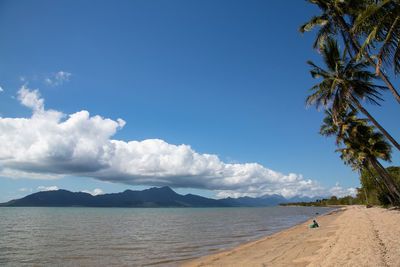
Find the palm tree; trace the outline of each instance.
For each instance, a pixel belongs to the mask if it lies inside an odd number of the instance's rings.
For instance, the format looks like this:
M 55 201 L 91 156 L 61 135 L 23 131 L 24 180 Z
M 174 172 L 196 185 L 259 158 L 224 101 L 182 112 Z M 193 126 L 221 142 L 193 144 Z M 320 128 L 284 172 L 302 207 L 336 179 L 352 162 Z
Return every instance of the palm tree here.
M 344 145 L 344 148 L 340 148 L 336 151 L 341 152 L 341 157 L 344 161 L 346 165 L 350 165 L 354 171 L 369 170 L 372 161 L 379 163 L 376 158 L 380 158 L 386 160 L 390 160 L 391 148 L 389 144 L 384 139 L 382 134 L 374 132 L 374 126 L 367 126 L 367 120 L 358 118 L 357 116 L 358 110 L 352 107 L 339 109 L 335 119 L 331 108 L 325 111 L 326 116 L 323 120 L 324 123 L 321 127 L 320 134 L 327 136 L 336 136 L 336 145 L 339 146 Z M 382 170 L 378 167 L 377 172 L 380 176 L 383 183 L 388 190 L 389 194 L 388 198 L 392 203 L 396 203 L 395 199 L 399 199 L 400 195 L 396 195 L 396 186 L 392 179 L 385 169 Z
M 377 65 L 370 55 L 368 54 L 366 49 L 363 49 L 358 40 L 356 35 L 352 30 L 352 26 L 346 21 L 345 16 L 347 16 L 350 22 L 354 22 L 356 16 L 364 10 L 373 1 L 369 0 L 350 0 L 346 1 L 336 0 L 305 0 L 318 6 L 323 13 L 321 15 L 312 17 L 308 22 L 299 27 L 299 31 L 302 33 L 312 30 L 315 26 L 320 26 L 322 27 L 317 34 L 316 39 L 314 43 L 314 47 L 318 47 L 323 49 L 325 41 L 326 40 L 340 33 L 347 51 L 353 59 L 352 51 L 362 54 L 370 65 L 375 69 L 378 69 Z M 400 104 L 400 95 L 383 72 L 379 71 L 378 74 L 384 82 Z
M 325 110 L 326 117 L 323 119 L 323 123 L 321 126 L 319 134 L 329 137 L 332 136 L 336 136 L 336 140 L 335 145 L 340 146 L 347 133 L 351 132 L 355 130 L 357 125 L 367 125 L 367 119 L 358 118 L 357 116 L 358 110 L 352 107 L 348 113 L 347 109 L 341 108 L 338 113 L 334 120 L 332 109 Z
M 382 100 L 378 90 L 383 90 L 387 88 L 377 85 L 371 82 L 379 77 L 366 70 L 368 63 L 364 60 L 356 63 L 348 59 L 345 54 L 341 55 L 336 41 L 332 39 L 328 38 L 325 45 L 321 50 L 321 54 L 325 63 L 327 70 L 322 69 L 310 61 L 306 62 L 313 68 L 310 72 L 313 78 L 323 77 L 323 81 L 312 87 L 309 91 L 311 93 L 306 99 L 307 106 L 315 104 L 318 108 L 322 106 L 326 107 L 331 106 L 332 116 L 335 121 L 340 109 L 344 109 L 351 104 L 356 106 L 391 142 L 400 151 L 400 146 L 394 138 L 377 122 L 361 104 L 359 100 L 365 99 L 371 103 L 379 105 L 378 101 Z
M 345 163 L 346 165 L 350 165 L 355 170 L 359 170 L 365 167 L 372 166 L 377 172 L 393 196 L 395 200 L 396 205 L 400 205 L 400 191 L 390 175 L 377 159 L 379 158 L 390 162 L 391 147 L 385 140 L 384 136 L 380 133 L 374 131 L 374 126 L 356 125 L 357 130 L 350 133 L 343 139 L 344 148 L 337 149 L 336 151 L 341 153 L 341 158 Z
M 367 51 L 376 50 L 377 52 L 377 71 L 378 73 L 383 62 L 389 67 L 394 66 L 394 70 L 395 74 L 400 73 L 400 2 L 392 0 L 383 0 L 385 1 L 374 2 L 366 6 L 363 12 L 359 13 L 353 25 L 352 31 L 359 35 L 364 36 L 365 39 L 358 56 L 360 56 L 367 48 Z
M 313 47 L 315 49 L 319 49 L 325 46 L 325 42 L 328 38 L 332 38 L 340 34 L 345 45 L 347 52 L 349 52 L 350 56 L 353 57 L 351 52 L 358 52 L 357 48 L 351 41 L 348 35 L 341 26 L 341 19 L 345 14 L 352 13 L 353 10 L 357 10 L 361 9 L 364 5 L 363 1 L 358 0 L 346 1 L 324 0 L 305 0 L 307 1 L 318 6 L 318 7 L 322 12 L 322 14 L 318 16 L 314 16 L 307 22 L 300 26 L 298 30 L 299 30 L 302 35 L 306 31 L 312 31 L 315 27 L 320 26 L 315 39 Z

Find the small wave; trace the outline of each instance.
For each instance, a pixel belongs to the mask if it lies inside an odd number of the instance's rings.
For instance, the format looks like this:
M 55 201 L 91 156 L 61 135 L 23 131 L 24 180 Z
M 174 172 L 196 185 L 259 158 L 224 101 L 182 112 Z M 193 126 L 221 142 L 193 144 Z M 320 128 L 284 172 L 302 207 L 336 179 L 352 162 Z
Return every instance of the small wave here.
M 236 238 L 244 238 L 252 236 L 248 234 L 237 234 L 239 235 L 235 235 L 227 236 L 227 238 L 233 238 L 231 239 Z
M 199 245 L 188 245 L 186 246 L 179 247 L 175 249 L 173 250 L 178 252 L 181 251 L 188 251 L 186 250 L 196 249 L 202 247 Z
M 140 265 L 143 266 L 149 266 L 160 265 L 164 265 L 170 263 L 174 263 L 178 262 L 187 261 L 193 260 L 199 258 L 197 257 L 190 257 L 186 258 L 176 259 L 171 259 L 159 261 L 147 263 L 145 264 Z
M 118 251 L 132 251 L 141 250 L 145 250 L 148 248 L 144 247 L 111 247 L 108 249 Z

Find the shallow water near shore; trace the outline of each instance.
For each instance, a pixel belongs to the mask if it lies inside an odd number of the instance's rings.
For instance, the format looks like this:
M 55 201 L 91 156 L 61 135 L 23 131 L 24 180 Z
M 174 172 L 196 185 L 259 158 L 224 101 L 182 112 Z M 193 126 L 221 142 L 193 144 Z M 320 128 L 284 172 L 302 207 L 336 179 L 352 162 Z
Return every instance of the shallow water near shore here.
M 39 265 L 82 266 L 120 266 L 124 265 L 135 266 L 176 266 L 185 261 L 209 254 L 219 252 L 282 230 L 333 210 L 333 208 L 303 207 L 226 208 L 59 208 L 35 207 L 19 208 L 0 208 L 0 265 L 35 266 Z

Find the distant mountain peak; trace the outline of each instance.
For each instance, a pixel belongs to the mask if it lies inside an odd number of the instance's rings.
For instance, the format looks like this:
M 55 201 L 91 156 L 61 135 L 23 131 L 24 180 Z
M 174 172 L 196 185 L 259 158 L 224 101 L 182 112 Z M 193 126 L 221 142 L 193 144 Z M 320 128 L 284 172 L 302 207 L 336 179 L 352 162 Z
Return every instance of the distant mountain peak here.
M 140 191 L 126 190 L 120 193 L 103 194 L 94 196 L 88 193 L 80 192 L 71 192 L 67 190 L 61 189 L 54 191 L 43 191 L 31 194 L 23 198 L 14 200 L 0 204 L 0 206 L 43 206 L 66 207 L 75 206 L 98 207 L 253 207 L 274 206 L 282 203 L 295 202 L 292 200 L 302 201 L 305 197 L 295 197 L 287 199 L 280 195 L 267 195 L 257 198 L 248 197 L 217 199 L 219 200 L 204 197 L 192 194 L 180 195 L 168 186 L 154 187 Z
M 164 186 L 162 187 L 153 187 L 142 191 L 152 192 L 155 192 L 163 194 L 178 194 L 168 186 Z
M 173 189 L 168 186 L 164 186 L 159 188 L 155 187 L 152 187 L 159 190 L 167 191 L 170 191 L 175 192 Z
M 43 206 L 66 207 L 76 206 L 97 207 L 216 207 L 227 206 L 227 205 L 216 200 L 194 195 L 185 196 L 178 194 L 169 187 L 165 186 L 160 188 L 155 187 L 141 191 L 125 190 L 124 192 L 118 193 L 105 194 L 94 196 L 90 194 L 79 192 L 71 192 L 66 190 L 48 191 L 39 192 L 32 194 L 20 199 L 10 201 L 6 203 L 0 204 L 0 206 Z

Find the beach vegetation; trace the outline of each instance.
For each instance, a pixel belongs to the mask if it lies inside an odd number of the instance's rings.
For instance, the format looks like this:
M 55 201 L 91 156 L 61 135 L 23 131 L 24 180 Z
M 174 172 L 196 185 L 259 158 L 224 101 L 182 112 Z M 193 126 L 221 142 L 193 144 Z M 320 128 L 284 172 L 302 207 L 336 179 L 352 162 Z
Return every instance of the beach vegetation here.
M 279 204 L 282 206 L 319 206 L 317 207 L 344 205 L 360 205 L 365 203 L 365 200 L 362 198 L 365 197 L 361 194 L 356 194 L 358 195 L 354 197 L 352 196 L 347 196 L 339 198 L 335 196 L 330 197 L 332 198 L 327 198 L 319 199 L 315 201 L 311 202 L 303 202 L 289 203 Z
M 388 190 L 382 183 L 379 178 L 379 174 L 374 169 L 370 168 L 364 168 L 361 173 L 360 180 L 362 188 L 366 195 L 368 203 L 378 205 L 391 205 L 392 203 L 390 192 Z M 397 186 L 400 187 L 400 167 L 391 166 L 385 169 L 390 175 L 393 179 Z

